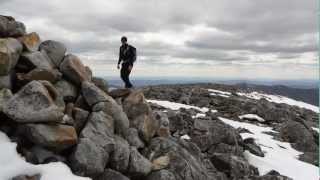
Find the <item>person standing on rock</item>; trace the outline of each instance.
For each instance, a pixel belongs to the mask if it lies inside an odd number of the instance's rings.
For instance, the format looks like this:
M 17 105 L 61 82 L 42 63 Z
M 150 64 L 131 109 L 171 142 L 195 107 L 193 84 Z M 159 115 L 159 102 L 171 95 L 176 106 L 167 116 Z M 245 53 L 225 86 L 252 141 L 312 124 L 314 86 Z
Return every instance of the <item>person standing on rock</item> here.
M 120 69 L 120 64 L 122 60 L 122 63 L 120 73 L 121 78 L 125 84 L 125 88 L 132 88 L 133 86 L 130 81 L 129 78 L 129 76 L 133 67 L 133 64 L 136 60 L 136 48 L 131 45 L 130 46 L 127 42 L 127 39 L 124 35 L 121 39 L 122 46 L 121 44 L 119 52 L 119 58 L 117 68 Z

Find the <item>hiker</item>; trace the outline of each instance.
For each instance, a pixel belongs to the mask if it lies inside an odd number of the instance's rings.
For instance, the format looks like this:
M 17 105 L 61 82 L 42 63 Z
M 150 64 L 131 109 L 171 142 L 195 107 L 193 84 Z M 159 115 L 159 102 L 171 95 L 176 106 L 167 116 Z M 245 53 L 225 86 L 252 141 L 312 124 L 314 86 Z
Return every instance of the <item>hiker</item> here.
M 122 60 L 122 64 L 120 72 L 121 78 L 125 84 L 125 88 L 132 88 L 133 86 L 130 81 L 129 78 L 130 73 L 133 67 L 133 64 L 136 60 L 136 48 L 132 46 L 127 43 L 127 39 L 124 35 L 121 39 L 122 46 L 121 44 L 119 52 L 119 58 L 117 68 L 120 69 L 120 64 Z

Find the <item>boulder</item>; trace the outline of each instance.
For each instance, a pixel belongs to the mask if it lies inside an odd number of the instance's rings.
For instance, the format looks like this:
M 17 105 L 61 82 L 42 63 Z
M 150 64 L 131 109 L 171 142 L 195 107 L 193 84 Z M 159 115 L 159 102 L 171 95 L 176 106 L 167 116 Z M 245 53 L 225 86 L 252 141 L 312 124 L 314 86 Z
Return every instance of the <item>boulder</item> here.
M 75 174 L 83 176 L 89 176 L 93 177 L 99 175 L 104 172 L 104 169 L 108 161 L 109 157 L 109 153 L 110 152 L 106 151 L 105 147 L 99 144 L 94 140 L 87 138 L 80 138 L 79 142 L 75 149 L 75 150 L 71 155 L 69 159 L 70 163 L 69 164 Z M 105 141 L 107 140 L 106 138 Z
M 59 42 L 51 40 L 47 40 L 47 41 L 42 42 L 39 47 L 40 51 L 45 51 L 51 60 L 55 67 L 60 67 L 60 65 L 65 55 L 67 49 L 66 49 L 65 45 Z
M 8 100 L 3 109 L 3 112 L 9 117 L 15 121 L 24 123 L 37 122 L 61 122 L 63 115 L 63 113 L 59 107 L 54 103 L 57 98 L 57 94 L 53 91 L 54 87 L 48 82 L 45 84 L 37 81 L 32 81 L 25 86 L 11 98 Z
M 27 64 L 29 68 L 30 68 L 49 69 L 50 71 L 54 67 L 46 53 L 43 51 L 37 51 L 33 52 L 23 52 L 21 55 L 20 60 L 19 58 L 19 63 L 26 64 Z
M 137 148 L 137 149 L 144 148 L 145 146 L 144 142 L 141 140 L 138 134 L 138 130 L 134 128 L 129 128 L 126 139 L 127 139 L 127 140 L 131 147 L 132 146 L 133 146 Z
M 58 125 L 40 124 L 27 124 L 23 126 L 23 130 L 24 134 L 29 140 L 30 141 L 36 144 L 50 149 L 57 150 L 62 150 L 70 147 L 76 144 L 77 142 L 77 135 L 75 129 L 71 126 L 56 124 Z
M 78 91 L 77 87 L 73 85 L 73 84 L 66 80 L 62 79 L 58 81 L 54 84 L 54 85 L 58 92 L 63 98 L 64 101 L 69 102 L 74 102 L 76 99 L 78 95 Z
M 111 169 L 105 169 L 105 170 L 102 174 L 95 178 L 93 179 L 96 180 L 131 180 L 119 172 L 115 171 Z
M 254 139 L 252 138 L 246 138 L 248 139 L 244 139 L 243 141 L 245 149 L 252 153 L 253 154 L 258 155 L 256 156 L 264 157 L 264 152 L 263 154 L 262 150 L 259 145 L 256 144 Z
M 130 150 L 130 157 L 128 173 L 131 177 L 142 177 L 147 175 L 151 172 L 152 168 L 152 163 L 138 152 L 138 151 L 135 147 L 131 147 Z
M 307 152 L 318 152 L 318 148 L 315 142 L 312 132 L 311 132 L 302 124 L 298 122 L 290 120 L 281 125 L 280 130 L 280 135 L 283 140 L 292 143 L 293 147 L 300 151 Z
M 152 161 L 161 158 L 166 166 L 168 167 L 164 168 L 168 171 L 168 177 L 171 177 L 171 174 L 173 174 L 176 180 L 216 180 L 214 168 L 210 161 L 206 160 L 198 147 L 194 143 L 170 137 L 169 138 L 157 137 L 151 140 L 150 144 L 147 148 L 146 157 Z
M 64 162 L 67 160 L 62 156 L 58 155 L 40 146 L 36 146 L 38 145 L 34 146 L 26 152 L 23 152 L 23 155 L 28 154 L 30 155 L 25 156 L 27 162 L 29 162 L 33 164 L 43 164 L 51 162 Z
M 168 117 L 166 113 L 162 111 L 153 111 L 153 116 L 155 120 L 156 120 L 158 125 L 157 130 L 158 128 L 157 133 L 157 135 L 161 137 L 169 137 L 170 135 L 169 121 Z
M 258 169 L 249 164 L 244 158 L 224 153 L 216 153 L 211 157 L 211 161 L 218 170 L 224 172 L 229 177 L 232 179 L 240 179 L 251 176 L 258 175 L 259 175 Z
M 176 180 L 176 179 L 173 173 L 167 170 L 163 169 L 162 170 L 156 171 L 149 174 L 146 178 L 146 180 Z
M 138 129 L 139 134 L 141 135 L 144 141 L 149 142 L 154 135 L 155 135 L 159 127 L 159 122 L 153 117 L 152 110 L 141 91 L 133 91 L 132 93 L 123 100 L 123 108 L 128 117 L 130 121 L 130 126 L 135 128 Z
M 26 33 L 26 29 L 23 23 L 16 21 L 15 20 L 13 17 L 0 15 L 0 37 L 18 37 L 23 35 Z
M 31 32 L 33 33 L 26 34 L 19 38 L 19 40 L 23 45 L 25 51 L 38 51 L 39 47 L 39 46 L 41 42 L 39 35 L 35 32 Z
M 106 93 L 108 93 L 108 87 L 109 89 L 107 81 L 105 79 L 97 77 L 93 77 L 92 80 L 93 83 L 99 88 Z
M 18 61 L 18 59 L 21 53 L 23 48 L 20 42 L 15 39 L 11 38 L 6 38 L 8 39 L 0 39 L 0 76 L 4 76 L 9 74 L 10 71 L 14 68 Z M 1 15 L 0 17 L 0 24 L 1 22 Z M 0 31 L 1 33 L 1 29 Z
M 109 163 L 110 167 L 111 168 L 117 171 L 124 173 L 126 172 L 128 167 L 130 155 L 130 147 L 127 141 L 124 139 L 118 136 L 115 136 L 114 141 L 115 139 L 115 145 L 114 150 L 111 154 Z
M 12 178 L 11 180 L 40 180 L 41 179 L 41 175 L 40 174 L 37 174 L 35 175 L 30 176 L 26 175 L 20 175 Z
M 62 75 L 57 69 L 44 69 L 36 68 L 25 74 L 21 73 L 17 73 L 17 79 L 20 81 L 24 81 L 26 82 L 34 80 L 44 80 L 48 81 L 52 83 L 54 83 L 59 80 L 61 79 Z
M 125 89 L 116 89 L 112 90 L 108 93 L 111 97 L 115 98 L 124 97 L 128 96 L 131 92 L 131 90 L 127 88 L 123 88 Z
M 266 174 L 262 176 L 259 176 L 249 177 L 253 180 L 293 180 L 293 179 L 286 176 L 284 176 L 277 172 L 277 171 L 272 170 Z
M 72 112 L 73 116 L 72 116 L 74 120 L 74 126 L 78 134 L 79 134 L 84 127 L 87 121 L 89 114 L 89 112 L 80 108 L 74 107 Z
M 92 83 L 86 81 L 82 83 L 82 87 L 81 91 L 84 98 L 89 105 L 92 106 L 92 111 L 96 112 L 101 111 L 102 111 L 109 115 L 114 119 L 115 123 L 115 129 L 116 133 L 123 136 L 124 137 L 126 137 L 127 130 L 129 129 L 129 121 L 126 115 L 123 111 L 122 107 L 117 104 L 115 100 L 100 89 L 97 87 Z
M 91 81 L 90 73 L 88 71 L 77 56 L 70 54 L 65 56 L 59 67 L 60 67 L 60 70 L 66 78 L 72 82 L 76 85 L 80 86 L 83 81 Z

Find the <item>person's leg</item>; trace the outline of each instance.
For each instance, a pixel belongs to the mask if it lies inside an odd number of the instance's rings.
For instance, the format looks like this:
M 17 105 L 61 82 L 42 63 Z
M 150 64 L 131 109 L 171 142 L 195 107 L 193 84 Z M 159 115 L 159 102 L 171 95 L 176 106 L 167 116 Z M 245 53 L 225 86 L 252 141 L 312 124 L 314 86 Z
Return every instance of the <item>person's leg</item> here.
M 131 72 L 131 70 L 127 69 L 127 78 L 128 88 L 131 88 L 133 86 L 130 81 L 129 77 Z
M 122 66 L 120 71 L 120 75 L 122 80 L 125 84 L 125 87 L 127 87 L 126 73 L 126 69 L 125 66 Z
M 129 76 L 130 72 L 128 68 L 128 65 L 126 64 L 122 64 L 121 73 L 121 77 L 123 81 L 125 84 L 125 88 L 130 88 L 132 86 L 129 80 Z

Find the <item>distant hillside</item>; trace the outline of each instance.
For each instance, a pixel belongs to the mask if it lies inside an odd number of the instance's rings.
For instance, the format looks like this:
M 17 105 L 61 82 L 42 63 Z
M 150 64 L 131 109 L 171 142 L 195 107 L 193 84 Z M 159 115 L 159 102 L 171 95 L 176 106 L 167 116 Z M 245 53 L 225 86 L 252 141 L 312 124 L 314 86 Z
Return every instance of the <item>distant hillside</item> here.
M 319 104 L 319 92 L 317 88 L 305 89 L 298 88 L 294 88 L 282 85 L 275 85 L 271 86 L 261 85 L 242 83 L 238 83 L 240 84 L 235 85 L 242 89 L 245 89 L 258 91 L 262 91 L 268 94 L 275 94 L 289 97 L 298 100 L 314 105 L 318 106 Z

